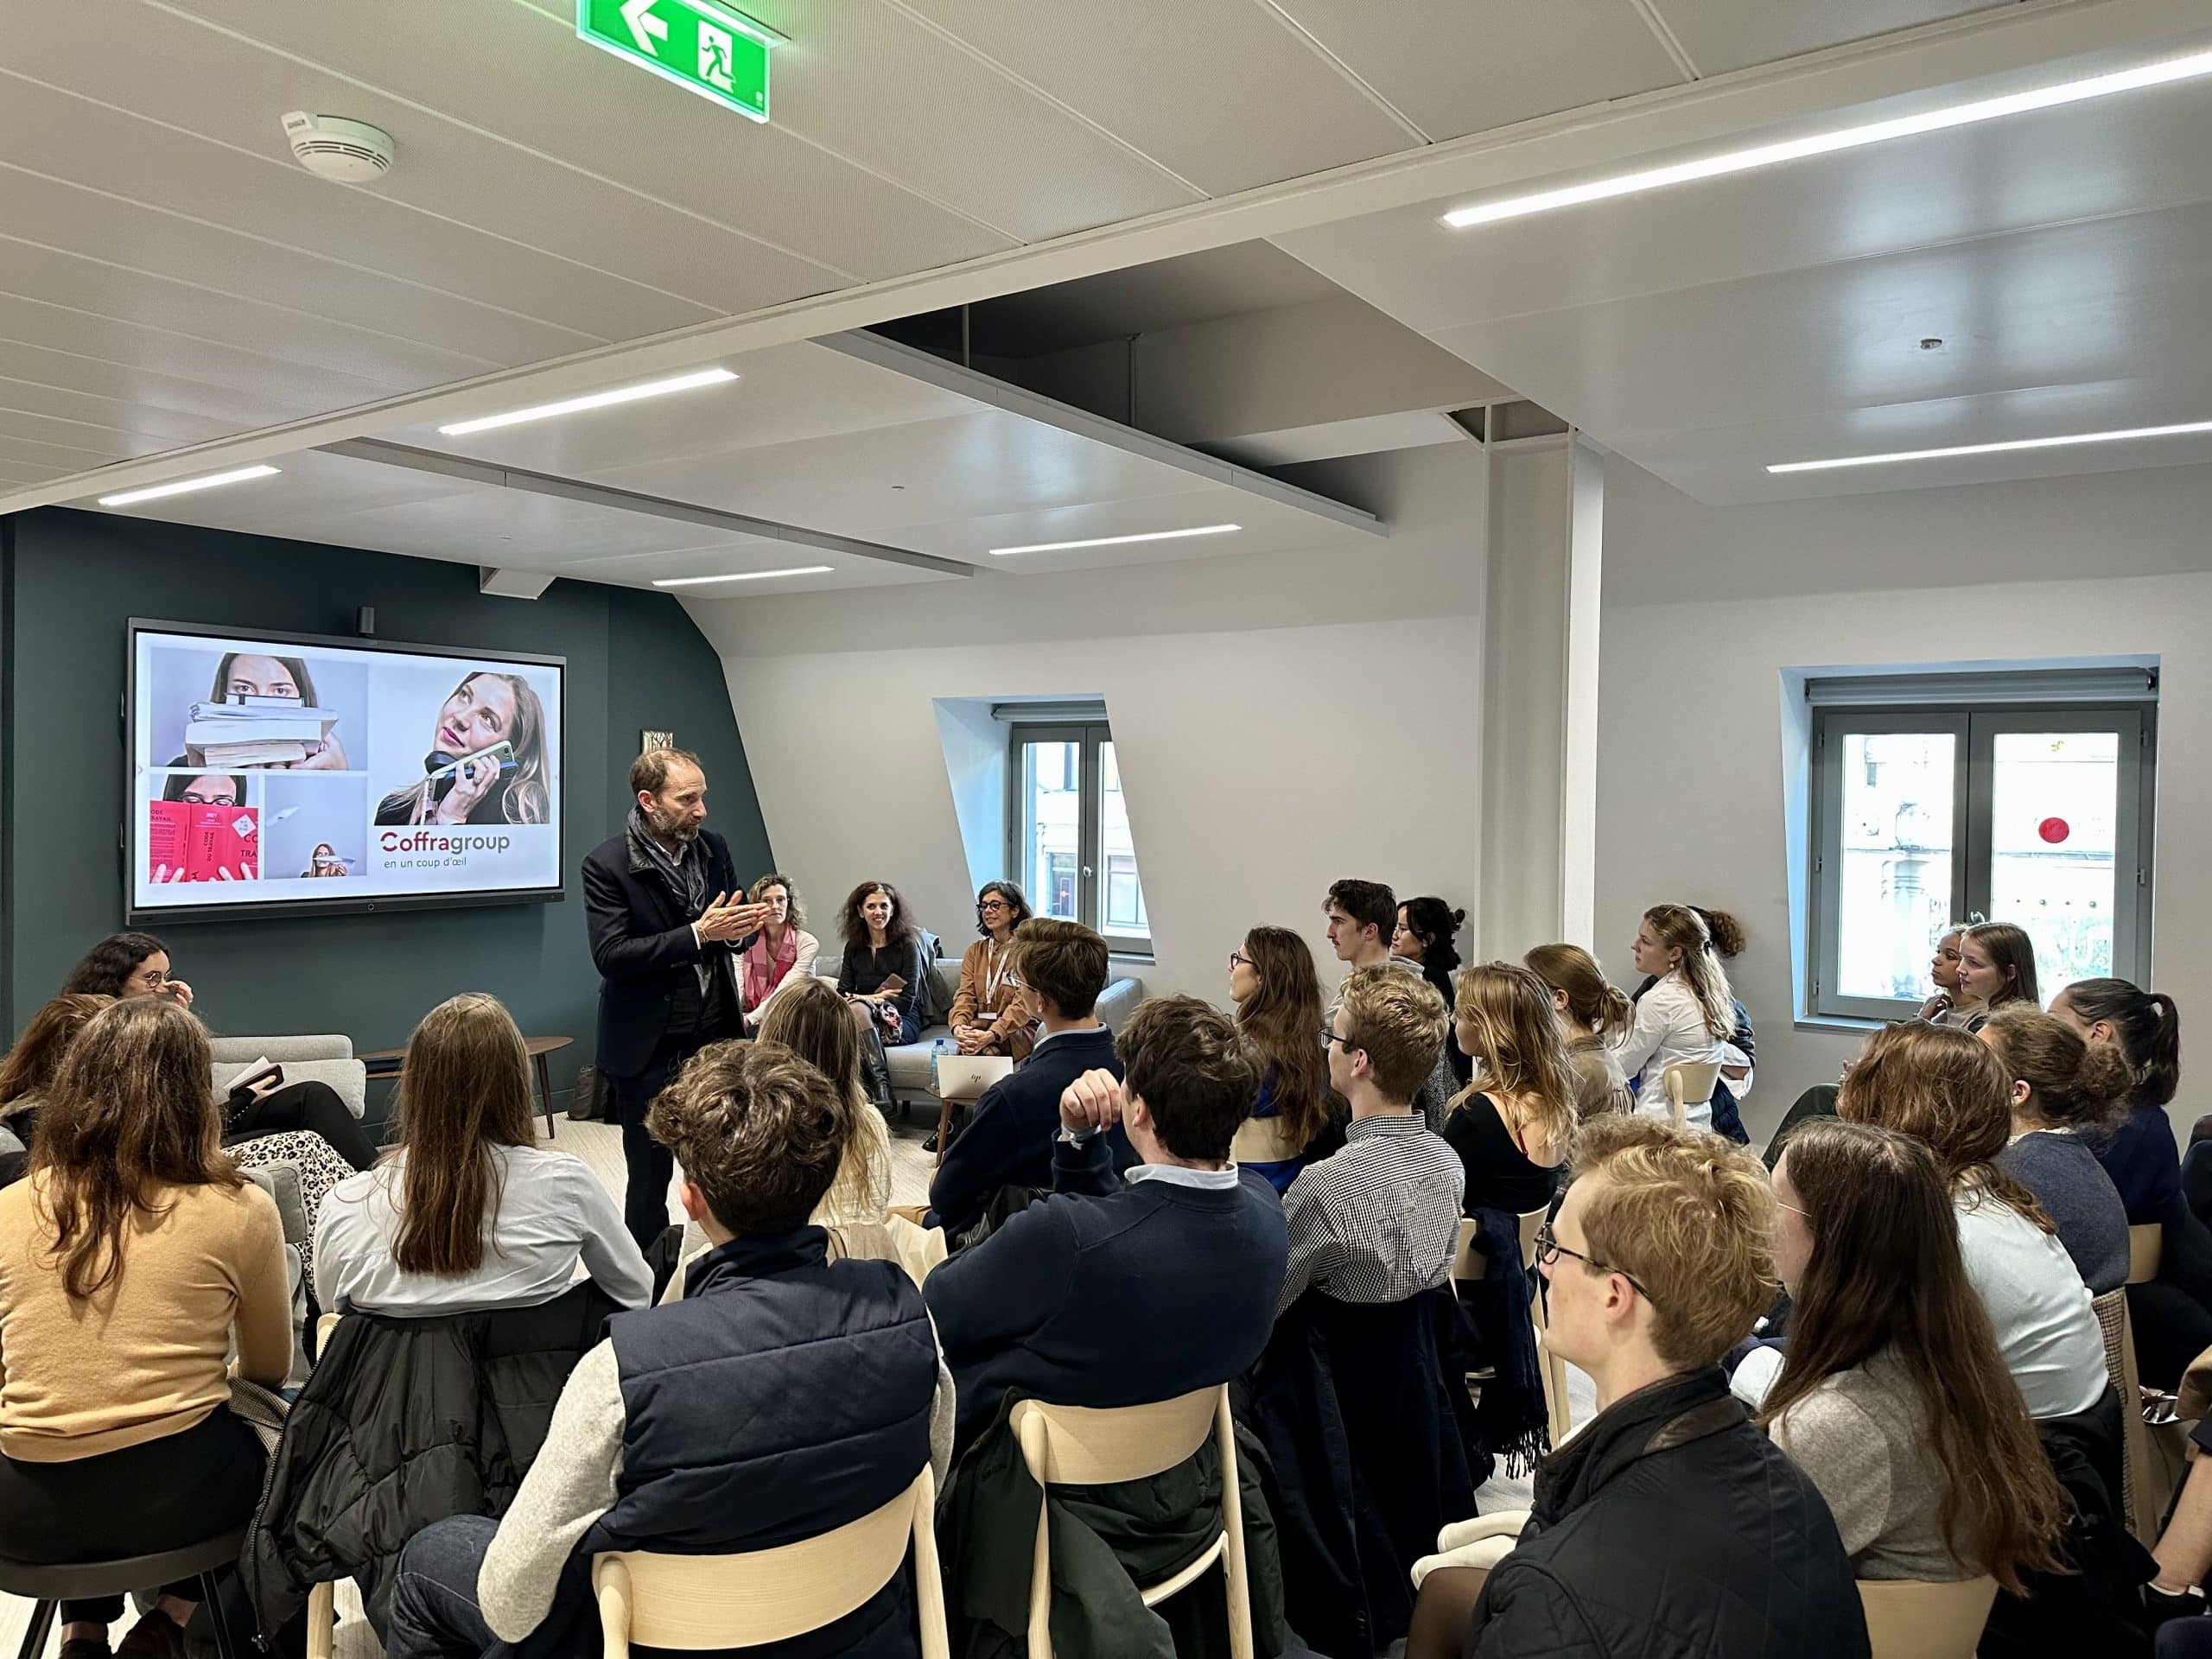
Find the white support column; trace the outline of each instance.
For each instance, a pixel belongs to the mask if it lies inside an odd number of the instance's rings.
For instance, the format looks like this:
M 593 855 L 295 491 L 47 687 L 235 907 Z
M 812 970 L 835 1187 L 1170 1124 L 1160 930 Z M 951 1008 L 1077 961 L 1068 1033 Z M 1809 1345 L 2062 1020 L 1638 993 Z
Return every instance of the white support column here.
M 1594 898 L 1596 741 L 1603 489 L 1602 459 L 1586 442 L 1572 436 L 1500 447 L 1493 452 L 1485 618 L 1481 887 L 1477 944 L 1483 957 L 1515 960 L 1535 944 L 1557 940 L 1591 944 Z

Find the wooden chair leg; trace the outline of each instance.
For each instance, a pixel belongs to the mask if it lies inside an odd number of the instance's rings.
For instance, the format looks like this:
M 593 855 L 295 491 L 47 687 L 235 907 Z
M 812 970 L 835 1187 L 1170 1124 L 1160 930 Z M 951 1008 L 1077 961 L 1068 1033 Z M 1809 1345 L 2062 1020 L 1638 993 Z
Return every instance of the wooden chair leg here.
M 334 1583 L 321 1580 L 311 1586 L 307 1609 L 306 1649 L 307 1659 L 333 1659 L 336 1618 L 334 1604 Z
M 541 1053 L 535 1057 L 538 1088 L 549 1138 L 557 1136 L 550 1084 L 550 1069 L 546 1054 Z
M 952 1109 L 952 1103 L 949 1098 L 941 1098 L 939 1120 L 937 1132 L 935 1160 L 937 1166 L 941 1166 L 950 1135 Z

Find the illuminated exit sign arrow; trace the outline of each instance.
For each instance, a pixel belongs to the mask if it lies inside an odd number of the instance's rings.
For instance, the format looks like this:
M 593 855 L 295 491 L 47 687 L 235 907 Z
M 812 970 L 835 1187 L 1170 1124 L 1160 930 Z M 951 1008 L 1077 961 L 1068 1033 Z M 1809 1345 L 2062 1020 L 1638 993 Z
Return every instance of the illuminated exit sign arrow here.
M 772 48 L 785 41 L 778 32 L 710 0 L 576 0 L 576 30 L 580 38 L 759 123 L 768 120 L 769 60 Z

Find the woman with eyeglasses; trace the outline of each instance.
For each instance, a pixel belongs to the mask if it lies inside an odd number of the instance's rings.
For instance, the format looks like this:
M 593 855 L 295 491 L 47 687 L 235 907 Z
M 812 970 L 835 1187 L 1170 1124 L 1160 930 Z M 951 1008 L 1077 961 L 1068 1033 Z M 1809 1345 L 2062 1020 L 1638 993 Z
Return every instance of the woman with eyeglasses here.
M 966 950 L 950 1015 L 951 1033 L 963 1055 L 1007 1056 L 1018 1064 L 1027 1057 L 1033 1044 L 1032 1020 L 1019 995 L 1019 981 L 1011 966 L 1011 941 L 1015 929 L 1033 913 L 1020 887 L 1010 881 L 998 880 L 979 889 L 976 903 L 978 941 Z
M 1262 1076 L 1259 1096 L 1233 1149 L 1239 1166 L 1258 1174 L 1281 1193 L 1306 1165 L 1341 1144 L 1327 1109 L 1328 1075 L 1325 1054 L 1315 1038 L 1324 1025 L 1323 997 L 1312 952 L 1302 937 L 1289 929 L 1262 925 L 1249 931 L 1239 949 L 1230 953 L 1229 988 L 1238 1027 L 1260 1059 Z

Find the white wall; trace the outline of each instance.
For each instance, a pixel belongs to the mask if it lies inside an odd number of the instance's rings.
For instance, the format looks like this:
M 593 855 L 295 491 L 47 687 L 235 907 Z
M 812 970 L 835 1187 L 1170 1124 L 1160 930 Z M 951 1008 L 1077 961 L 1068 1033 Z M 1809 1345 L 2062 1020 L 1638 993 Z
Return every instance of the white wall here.
M 861 879 L 890 879 L 951 947 L 971 926 L 973 884 L 936 709 L 938 699 L 1103 696 L 1112 721 L 1153 926 L 1157 964 L 1139 969 L 1151 989 L 1189 990 L 1224 1002 L 1227 954 L 1255 923 L 1294 925 L 1309 937 L 1330 977 L 1319 904 L 1332 879 L 1360 874 L 1472 906 L 1480 851 L 1481 570 L 1486 512 L 1482 452 L 1469 443 L 1312 467 L 1300 480 L 1382 512 L 1393 534 L 1348 553 L 1311 551 L 763 600 L 691 600 L 687 606 L 721 654 L 772 848 L 825 926 L 834 905 Z
M 1618 978 L 1628 975 L 1628 944 L 1643 907 L 1668 899 L 1732 910 L 1751 938 L 1734 975 L 1759 1034 L 1758 1084 L 1746 1122 L 1759 1140 L 1804 1085 L 1834 1079 L 1861 1035 L 1794 1021 L 1784 799 L 1801 785 L 1802 756 L 1786 756 L 1780 675 L 1789 668 L 2147 654 L 2161 658 L 2153 977 L 2188 1010 L 2212 1010 L 2212 890 L 2196 869 L 2199 827 L 2212 820 L 2212 469 L 2172 469 L 1743 508 L 1707 509 L 1618 461 L 1608 467 L 1605 513 L 1607 595 L 1601 681 L 1598 916 L 1600 957 Z M 1853 572 L 1872 569 L 1889 585 L 1842 591 Z M 2018 580 L 2078 571 L 2084 581 Z M 2113 571 L 2175 570 L 2173 575 L 2090 575 Z M 2182 1103 L 2181 1130 L 2196 1113 Z

